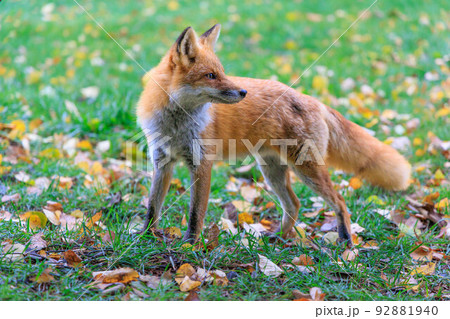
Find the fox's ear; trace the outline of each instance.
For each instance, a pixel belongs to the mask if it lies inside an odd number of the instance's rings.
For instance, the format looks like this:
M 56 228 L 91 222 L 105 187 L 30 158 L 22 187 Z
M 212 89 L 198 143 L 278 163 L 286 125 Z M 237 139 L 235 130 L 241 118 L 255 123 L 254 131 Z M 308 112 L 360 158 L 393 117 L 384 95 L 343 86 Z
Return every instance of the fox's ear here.
M 220 33 L 221 25 L 219 24 L 217 24 L 215 25 L 204 33 L 202 34 L 200 38 L 201 42 L 209 46 L 213 49 L 214 49 L 216 43 Z
M 188 27 L 181 33 L 176 42 L 176 50 L 180 58 L 183 62 L 189 63 L 194 61 L 198 51 L 198 39 L 196 34 L 194 30 L 190 27 Z

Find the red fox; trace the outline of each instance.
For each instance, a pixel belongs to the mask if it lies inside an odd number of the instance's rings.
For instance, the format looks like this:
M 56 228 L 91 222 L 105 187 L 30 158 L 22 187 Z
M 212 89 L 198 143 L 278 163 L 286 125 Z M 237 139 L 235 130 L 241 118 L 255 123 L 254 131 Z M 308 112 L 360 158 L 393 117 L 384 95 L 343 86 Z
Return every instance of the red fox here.
M 158 65 L 145 75 L 148 80 L 138 102 L 137 115 L 139 124 L 148 134 L 147 138 L 154 167 L 154 171 L 144 232 L 158 224 L 161 207 L 170 184 L 174 164 L 179 160 L 184 161 L 190 170 L 192 180 L 189 221 L 184 240 L 192 243 L 197 240 L 202 230 L 209 197 L 212 166 L 218 152 L 217 146 L 223 146 L 220 155 L 226 158 L 234 152 L 238 156 L 257 153 L 255 157 L 266 181 L 280 201 L 283 211 L 279 232 L 284 236 L 289 233 L 295 224 L 301 204 L 291 186 L 288 172 L 291 168 L 304 183 L 325 200 L 336 213 L 339 238 L 351 246 L 350 218 L 344 199 L 333 187 L 328 171 L 328 165 L 360 176 L 372 184 L 390 190 L 404 190 L 409 186 L 410 164 L 397 151 L 368 134 L 363 128 L 344 118 L 341 114 L 311 97 L 300 93 L 277 81 L 227 76 L 221 63 L 213 50 L 220 32 L 219 23 L 198 37 L 191 27 L 185 29 Z M 304 156 L 304 148 L 311 140 L 320 156 Z M 207 143 L 195 144 L 199 140 L 220 142 L 213 145 Z M 163 135 L 167 139 L 162 143 Z

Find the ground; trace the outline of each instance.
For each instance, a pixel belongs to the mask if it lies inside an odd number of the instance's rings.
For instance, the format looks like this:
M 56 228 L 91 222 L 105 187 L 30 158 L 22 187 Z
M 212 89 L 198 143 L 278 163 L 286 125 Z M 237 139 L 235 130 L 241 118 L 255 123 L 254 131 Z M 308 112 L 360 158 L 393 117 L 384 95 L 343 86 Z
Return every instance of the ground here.
M 182 300 L 186 298 L 206 300 L 281 300 L 304 299 L 347 300 L 449 300 L 449 278 L 448 177 L 449 139 L 449 3 L 445 1 L 287 1 L 200 1 L 78 1 L 92 16 L 88 16 L 74 1 L 65 0 L 46 5 L 39 1 L 1 1 L 0 6 L 0 198 L 0 300 Z M 333 214 L 313 192 L 293 177 L 295 191 L 301 201 L 297 238 L 277 242 L 245 232 L 245 223 L 257 228 L 275 226 L 282 211 L 256 168 L 250 165 L 241 169 L 223 164 L 215 166 L 205 230 L 200 243 L 194 246 L 185 245 L 178 239 L 180 230 L 185 232 L 189 200 L 189 175 L 184 165 L 177 166 L 160 225 L 163 230 L 142 238 L 130 232 L 130 226 L 139 225 L 146 212 L 142 202 L 151 181 L 136 165 L 126 168 L 125 160 L 145 155 L 135 117 L 135 106 L 142 88 L 141 77 L 155 64 L 187 25 L 202 33 L 216 23 L 223 24 L 217 51 L 228 75 L 278 79 L 301 92 L 315 96 L 351 120 L 370 130 L 377 138 L 398 148 L 413 166 L 412 184 L 405 192 L 388 193 L 340 172 L 332 172 L 332 178 L 352 213 L 357 251 L 348 251 L 336 244 Z M 97 20 L 132 57 L 134 62 L 91 18 Z M 96 272 L 119 269 L 122 273 L 92 274 Z M 224 225 L 237 230 L 235 236 Z

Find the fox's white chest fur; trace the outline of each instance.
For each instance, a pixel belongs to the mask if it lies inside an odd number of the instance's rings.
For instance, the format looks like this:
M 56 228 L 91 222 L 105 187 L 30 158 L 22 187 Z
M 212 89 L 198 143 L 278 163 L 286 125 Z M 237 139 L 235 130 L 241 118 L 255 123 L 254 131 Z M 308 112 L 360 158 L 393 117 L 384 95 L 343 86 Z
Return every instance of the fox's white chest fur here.
M 163 157 L 167 161 L 168 157 L 172 161 L 181 160 L 185 161 L 188 166 L 192 166 L 193 152 L 193 143 L 200 138 L 200 134 L 206 127 L 210 120 L 208 109 L 212 103 L 208 103 L 195 107 L 182 107 L 181 102 L 187 102 L 179 99 L 177 103 L 173 101 L 161 110 L 156 112 L 151 118 L 144 121 L 140 124 L 146 135 L 148 142 L 150 155 L 155 166 Z

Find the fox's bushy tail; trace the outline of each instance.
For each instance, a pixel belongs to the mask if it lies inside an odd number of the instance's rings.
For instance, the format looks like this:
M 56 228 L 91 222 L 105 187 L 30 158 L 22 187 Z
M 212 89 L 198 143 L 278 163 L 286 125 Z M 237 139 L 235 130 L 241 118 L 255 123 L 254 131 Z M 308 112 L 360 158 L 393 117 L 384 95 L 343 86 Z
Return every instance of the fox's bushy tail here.
M 403 190 L 407 188 L 410 182 L 411 166 L 403 156 L 398 153 L 395 149 L 381 142 L 377 139 L 373 137 L 361 127 L 345 118 L 335 110 L 328 108 L 329 115 L 327 121 L 330 136 L 329 140 L 326 160 L 328 165 L 354 174 L 363 178 L 373 185 L 381 187 L 388 190 Z

